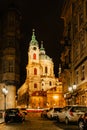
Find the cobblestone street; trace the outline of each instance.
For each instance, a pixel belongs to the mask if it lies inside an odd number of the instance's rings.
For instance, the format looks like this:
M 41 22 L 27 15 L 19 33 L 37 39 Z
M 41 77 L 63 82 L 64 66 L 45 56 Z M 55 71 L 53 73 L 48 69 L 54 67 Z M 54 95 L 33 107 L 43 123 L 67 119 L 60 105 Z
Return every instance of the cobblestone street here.
M 66 125 L 63 123 L 58 123 L 58 122 L 54 120 L 50 120 L 45 118 L 41 118 L 40 116 L 40 112 L 39 114 L 37 113 L 29 113 L 31 114 L 28 113 L 27 117 L 26 115 L 26 120 L 22 123 L 9 123 L 5 124 L 5 123 L 0 124 L 0 130 L 78 130 L 78 129 L 77 125 Z
M 36 118 L 32 118 L 28 121 L 30 122 L 26 122 L 29 123 L 29 127 L 30 125 L 29 129 L 32 130 L 36 130 L 34 129 L 39 130 L 50 130 L 48 129 L 53 130 L 63 130 L 60 128 L 57 127 L 59 126 L 54 125 L 54 122 L 46 119 L 43 119 L 39 117 L 38 118 L 34 117 Z

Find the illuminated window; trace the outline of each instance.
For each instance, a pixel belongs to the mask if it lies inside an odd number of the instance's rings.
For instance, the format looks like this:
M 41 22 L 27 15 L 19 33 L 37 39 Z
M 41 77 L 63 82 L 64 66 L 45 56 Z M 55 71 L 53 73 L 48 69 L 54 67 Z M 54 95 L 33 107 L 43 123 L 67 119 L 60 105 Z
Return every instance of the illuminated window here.
M 34 68 L 34 75 L 37 75 L 37 70 L 38 69 Z
M 36 59 L 36 54 L 34 52 L 33 57 L 33 59 Z

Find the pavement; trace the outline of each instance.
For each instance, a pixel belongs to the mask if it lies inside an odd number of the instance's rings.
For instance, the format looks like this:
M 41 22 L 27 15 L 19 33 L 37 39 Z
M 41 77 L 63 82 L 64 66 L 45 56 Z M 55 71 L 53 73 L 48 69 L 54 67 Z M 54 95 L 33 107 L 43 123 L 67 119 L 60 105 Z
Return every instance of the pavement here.
M 3 123 L 4 123 L 4 118 L 0 118 L 0 124 Z
M 0 124 L 4 122 L 4 112 L 2 111 L 0 111 Z

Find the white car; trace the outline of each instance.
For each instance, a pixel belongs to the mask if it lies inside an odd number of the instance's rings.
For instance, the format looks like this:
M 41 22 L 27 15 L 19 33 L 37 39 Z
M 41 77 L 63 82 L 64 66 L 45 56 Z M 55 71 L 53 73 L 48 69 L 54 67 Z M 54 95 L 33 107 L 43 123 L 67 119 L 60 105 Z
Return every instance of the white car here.
M 57 113 L 61 111 L 59 110 L 63 109 L 59 107 L 53 107 L 55 108 L 50 108 L 50 109 L 47 113 L 47 118 L 52 119 L 56 119 L 57 117 Z
M 78 122 L 79 117 L 82 115 L 83 115 L 84 112 L 87 111 L 87 107 L 85 106 L 74 105 L 72 106 L 67 106 L 62 109 L 60 113 L 58 113 L 58 118 L 57 116 L 58 120 L 58 121 L 62 122 L 66 122 L 64 123 L 67 124 L 70 122 Z

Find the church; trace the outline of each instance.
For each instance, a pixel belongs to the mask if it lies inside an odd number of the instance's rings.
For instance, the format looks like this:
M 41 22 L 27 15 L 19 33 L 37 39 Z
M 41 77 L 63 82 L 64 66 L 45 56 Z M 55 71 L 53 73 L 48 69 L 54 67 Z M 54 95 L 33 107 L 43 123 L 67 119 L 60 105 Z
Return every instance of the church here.
M 43 43 L 42 41 L 40 47 L 35 35 L 35 30 L 33 29 L 31 40 L 29 44 L 28 53 L 28 62 L 26 68 L 26 77 L 25 81 L 22 86 L 18 89 L 17 96 L 18 94 L 17 101 L 17 105 L 18 107 L 35 108 L 43 108 L 57 106 L 61 106 L 61 107 L 65 105 L 64 99 L 63 96 L 62 83 L 59 79 L 55 77 L 54 70 L 54 64 L 51 58 L 47 55 L 46 54 L 45 48 L 43 47 Z

